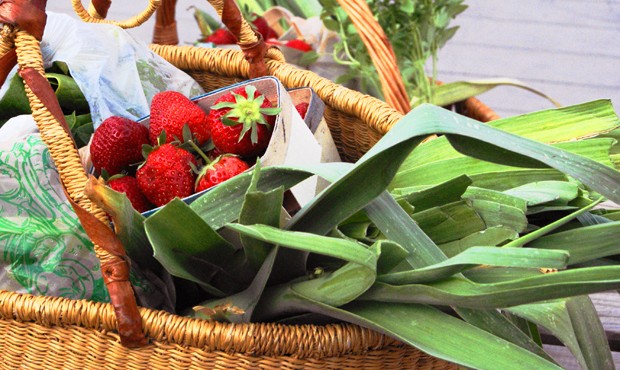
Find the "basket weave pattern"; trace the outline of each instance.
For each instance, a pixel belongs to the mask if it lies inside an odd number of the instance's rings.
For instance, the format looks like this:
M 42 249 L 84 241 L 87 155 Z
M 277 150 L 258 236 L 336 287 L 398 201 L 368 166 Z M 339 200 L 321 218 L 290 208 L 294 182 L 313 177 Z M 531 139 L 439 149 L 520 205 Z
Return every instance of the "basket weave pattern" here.
M 447 369 L 453 366 L 409 346 L 368 329 L 346 324 L 320 325 L 228 324 L 181 317 L 160 311 L 141 309 L 144 331 L 151 340 L 151 345 L 137 349 L 129 349 L 121 345 L 118 336 L 114 331 L 116 327 L 114 312 L 110 305 L 85 301 L 77 301 L 54 297 L 40 297 L 0 291 L 0 369 L 128 369 L 223 369 L 236 368 L 249 369 L 264 368 L 313 369 L 394 368 Z

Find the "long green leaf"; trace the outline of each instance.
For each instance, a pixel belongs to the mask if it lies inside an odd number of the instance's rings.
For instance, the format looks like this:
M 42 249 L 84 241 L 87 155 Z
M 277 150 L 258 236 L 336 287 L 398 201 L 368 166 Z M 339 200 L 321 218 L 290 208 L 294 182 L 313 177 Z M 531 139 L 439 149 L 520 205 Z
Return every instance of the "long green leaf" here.
M 468 324 L 436 309 L 425 305 L 401 304 L 374 302 L 355 302 L 338 310 L 328 307 L 313 308 L 313 312 L 324 312 L 338 318 L 383 332 L 423 351 L 435 357 L 476 369 L 559 369 L 558 366 L 522 348 L 478 328 Z
M 205 222 L 198 217 L 184 202 L 176 198 L 150 217 L 144 223 L 146 233 L 152 245 L 155 258 L 173 275 L 198 283 L 212 294 L 221 296 L 239 291 L 243 288 L 244 276 L 231 270 L 229 266 L 235 266 L 235 248 L 230 245 Z
M 501 172 L 502 175 L 494 175 L 493 179 L 497 182 L 502 182 L 511 176 L 512 171 L 521 171 L 522 167 L 514 167 L 521 165 L 535 168 L 541 165 L 534 163 L 523 163 L 510 166 L 494 163 L 493 157 L 501 152 L 497 149 L 490 149 L 493 153 L 486 158 L 489 162 L 461 155 L 450 157 L 443 156 L 438 160 L 424 164 L 416 163 L 402 166 L 390 186 L 394 188 L 415 185 L 433 185 L 450 179 L 457 175 L 466 175 L 472 178 L 475 186 L 479 186 L 475 180 L 475 175 L 481 175 L 494 172 Z M 611 139 L 591 139 L 588 140 L 554 144 L 553 147 L 586 157 L 608 166 L 612 166 L 609 156 L 611 145 Z M 467 144 L 474 147 L 482 145 L 473 140 Z M 511 156 L 507 151 L 503 150 L 504 156 Z M 421 145 L 420 149 L 425 147 Z
M 498 246 L 507 241 L 516 239 L 518 237 L 518 233 L 514 229 L 501 226 L 493 227 L 477 232 L 455 241 L 439 245 L 439 247 L 448 257 L 452 257 L 462 252 L 471 247 L 484 245 L 487 246 Z
M 408 253 L 406 260 L 411 267 L 418 268 L 445 261 L 446 257 L 443 253 L 429 237 L 398 204 L 389 193 L 384 192 L 368 205 L 365 209 L 368 216 L 387 238 L 401 245 Z
M 508 318 L 504 313 L 497 310 L 482 310 L 459 307 L 455 309 L 459 316 L 465 320 L 466 322 L 523 348 L 551 362 L 555 362 L 543 349 L 541 345 L 533 340 L 532 337 L 515 324 L 513 320 Z
M 552 203 L 558 205 L 565 205 L 569 202 L 577 197 L 579 190 L 577 184 L 568 182 L 552 181 L 544 181 L 542 182 L 536 182 L 506 190 L 504 193 L 527 200 L 528 207 L 529 206 Z
M 375 280 L 378 254 L 380 254 L 379 243 L 372 248 L 368 249 L 357 243 L 343 239 L 322 236 L 306 233 L 282 230 L 264 225 L 247 225 L 231 224 L 226 227 L 245 235 L 285 247 L 321 254 L 346 261 L 345 265 L 332 272 L 325 272 L 314 278 L 297 281 L 290 285 L 290 289 L 312 299 L 334 306 L 345 304 L 356 298 L 370 287 Z
M 528 221 L 524 213 L 521 209 L 505 204 L 479 199 L 474 199 L 471 202 L 474 209 L 481 217 L 487 227 L 502 226 L 510 228 L 518 232 L 522 232 L 526 229 Z
M 607 266 L 604 267 L 583 268 L 496 283 L 482 284 L 475 283 L 464 278 L 455 277 L 440 281 L 426 284 L 392 285 L 378 282 L 359 299 L 377 301 L 459 306 L 474 308 L 501 308 L 530 303 L 538 301 L 587 294 L 620 288 L 620 266 Z
M 386 191 L 365 208 L 369 217 L 382 232 L 386 236 L 399 243 L 409 252 L 406 260 L 408 267 L 422 268 L 426 266 L 444 261 L 446 257 L 433 242 L 404 211 Z M 530 344 L 520 332 L 510 332 L 496 328 L 489 328 L 487 324 L 483 329 L 493 333 L 501 332 L 503 338 L 513 343 L 527 348 Z M 463 314 L 467 311 L 467 319 L 477 323 L 488 323 L 489 317 L 493 315 L 487 311 L 473 310 L 457 307 L 457 312 Z M 503 322 L 504 326 L 510 324 L 507 319 L 494 316 L 496 325 Z
M 398 201 L 405 200 L 411 204 L 415 209 L 418 212 L 431 208 L 458 201 L 472 183 L 471 179 L 468 176 L 462 175 L 446 181 L 437 185 L 423 188 L 417 187 L 413 187 L 394 189 L 391 192 Z
M 463 195 L 463 199 L 476 200 L 481 200 L 494 202 L 513 207 L 518 209 L 524 213 L 527 211 L 527 202 L 526 200 L 510 194 L 489 189 L 481 188 L 470 186 Z
M 425 305 L 393 303 L 355 301 L 342 307 L 334 307 L 306 297 L 286 286 L 279 286 L 266 291 L 257 309 L 267 317 L 277 317 L 285 314 L 289 315 L 302 312 L 312 312 L 373 329 L 377 331 L 398 339 L 435 357 L 466 366 L 479 369 L 495 369 L 499 368 L 522 369 L 559 369 L 558 366 L 521 347 L 436 309 Z
M 384 145 L 402 142 L 409 138 L 432 133 L 445 133 L 456 149 L 467 155 L 490 161 L 507 165 L 532 165 L 532 160 L 537 161 L 541 164 L 547 165 L 573 177 L 615 202 L 620 202 L 620 190 L 617 186 L 620 180 L 620 172 L 588 159 L 562 150 L 505 132 L 493 129 L 469 118 L 456 115 L 446 110 L 433 106 L 423 105 L 408 114 L 386 134 L 387 139 L 383 145 L 376 145 L 366 154 L 370 156 L 382 150 Z
M 549 96 L 540 91 L 528 86 L 522 82 L 514 79 L 486 79 L 480 80 L 458 81 L 435 86 L 433 89 L 433 103 L 440 106 L 445 106 L 459 102 L 471 97 L 477 96 L 494 88 L 500 86 L 508 86 L 517 87 L 529 91 L 546 99 L 558 108 L 562 105 Z
M 420 137 L 410 137 L 408 141 L 395 142 L 380 140 L 377 145 L 383 142 L 386 147 L 381 149 L 381 155 L 372 154 L 363 156 L 344 176 L 333 182 L 322 192 L 295 215 L 289 225 L 289 229 L 312 232 L 323 235 L 335 226 L 361 209 L 385 190 L 402 162 L 409 152 L 424 139 Z M 381 168 L 381 175 L 377 177 L 376 168 Z
M 620 125 L 620 121 L 616 115 L 613 106 L 607 101 L 600 100 L 556 109 L 545 110 L 488 122 L 489 126 L 530 139 L 546 143 L 559 143 L 567 141 L 576 142 L 575 139 L 587 138 L 609 132 Z M 442 160 L 460 157 L 461 154 L 454 150 L 445 137 L 440 138 L 426 142 L 410 155 L 403 164 L 404 169 Z
M 566 224 L 580 215 L 587 212 L 600 203 L 601 199 L 600 199 L 576 211 L 553 222 L 546 225 L 523 236 L 504 245 L 504 247 L 521 247 L 530 242 Z
M 529 269 L 509 267 L 510 268 L 502 267 L 481 267 L 468 270 L 463 273 L 469 279 L 477 283 L 488 284 L 518 280 L 524 278 L 543 275 L 543 272 L 539 269 Z
M 485 222 L 472 206 L 461 200 L 460 201 L 429 209 L 412 215 L 413 219 L 428 236 L 436 243 L 444 243 L 456 240 L 481 230 L 485 229 Z
M 550 169 L 527 169 L 523 170 L 489 172 L 472 175 L 470 177 L 472 178 L 474 186 L 493 190 L 502 191 L 518 186 L 533 182 L 553 180 L 560 181 L 568 181 L 568 177 L 558 171 Z
M 232 315 L 227 317 L 229 322 L 251 322 L 254 311 L 260 299 L 267 284 L 278 250 L 278 246 L 270 250 L 264 259 L 262 265 L 255 276 L 251 284 L 244 290 L 238 293 L 226 296 L 226 297 L 201 303 L 199 306 L 213 308 L 222 305 L 229 304 L 244 311 L 238 315 Z M 210 319 L 202 314 L 200 309 L 196 309 L 190 313 L 190 316 L 199 317 Z
M 585 360 L 585 368 L 592 369 L 611 370 L 615 369 L 614 361 L 611 352 L 605 331 L 594 305 L 588 296 L 580 296 L 567 300 L 567 309 L 571 319 L 574 328 L 581 352 Z
M 614 369 L 613 363 L 606 335 L 598 317 L 596 310 L 587 296 L 579 296 L 570 298 L 507 308 L 508 311 L 525 318 L 545 328 L 569 348 L 580 364 L 583 369 Z
M 253 172 L 245 172 L 234 177 L 207 192 L 190 204 L 190 208 L 201 218 L 210 225 L 213 229 L 218 230 L 226 224 L 234 221 L 238 219 L 244 200 L 244 196 L 252 180 Z M 312 175 L 313 173 L 283 166 L 273 166 L 261 169 L 260 179 L 258 180 L 257 191 L 261 191 L 265 192 L 283 186 L 285 190 L 304 180 Z
M 371 252 L 361 244 L 348 240 L 344 239 L 322 236 L 304 232 L 289 231 L 265 225 L 252 225 L 228 224 L 226 227 L 247 236 L 274 244 L 287 247 L 324 255 L 363 265 L 369 268 L 376 268 L 376 254 Z
M 283 198 L 284 190 L 282 186 L 273 190 L 267 192 L 251 191 L 246 194 L 244 203 L 239 218 L 239 223 L 248 225 L 255 224 L 262 224 L 279 227 L 281 210 L 282 210 Z M 272 247 L 269 243 L 263 241 L 259 241 L 254 238 L 247 238 L 242 235 L 241 240 L 250 267 L 258 270 Z
M 490 126 L 521 136 L 545 143 L 555 143 L 592 137 L 601 134 L 606 133 L 618 127 L 620 123 L 613 106 L 607 100 L 597 100 L 580 104 L 565 107 L 558 109 L 549 109 L 496 120 L 488 123 Z
M 502 266 L 528 268 L 565 268 L 569 256 L 567 252 L 559 250 L 547 250 L 548 254 L 541 250 L 513 248 L 473 247 L 443 262 L 418 269 L 377 276 L 377 280 L 386 283 L 399 285 L 438 281 L 449 277 L 466 269 L 479 265 Z
M 527 244 L 528 247 L 544 249 L 553 249 L 560 248 L 570 253 L 570 257 L 568 263 L 570 265 L 584 262 L 603 257 L 620 254 L 620 245 L 617 238 L 620 234 L 620 221 L 574 229 L 544 236 Z

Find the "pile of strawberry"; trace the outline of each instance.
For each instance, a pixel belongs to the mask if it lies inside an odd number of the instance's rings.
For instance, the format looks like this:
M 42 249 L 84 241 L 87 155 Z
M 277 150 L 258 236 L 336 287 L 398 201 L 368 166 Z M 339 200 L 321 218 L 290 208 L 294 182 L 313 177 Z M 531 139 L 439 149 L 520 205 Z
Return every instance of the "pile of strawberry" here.
M 180 93 L 173 91 L 160 92 L 153 97 L 150 108 L 150 123 L 148 128 L 132 120 L 117 116 L 107 118 L 94 133 L 90 148 L 91 159 L 96 172 L 108 178 L 106 183 L 114 190 L 126 193 L 134 208 L 140 212 L 164 205 L 176 197 L 183 198 L 212 187 L 248 169 L 258 156 L 264 153 L 269 143 L 277 115 L 281 109 L 273 106 L 271 102 L 251 84 L 233 90 L 217 99 L 208 114 L 192 101 Z
M 283 46 L 294 49 L 304 52 L 312 51 L 312 46 L 307 43 L 303 38 L 294 39 L 282 42 L 278 40 L 278 35 L 274 29 L 270 27 L 265 18 L 252 13 L 250 18 L 252 24 L 258 33 L 260 33 L 265 42 L 270 45 Z M 227 45 L 236 44 L 238 41 L 234 35 L 227 28 L 220 28 L 215 30 L 210 35 L 199 41 L 206 42 L 210 42 L 216 45 Z

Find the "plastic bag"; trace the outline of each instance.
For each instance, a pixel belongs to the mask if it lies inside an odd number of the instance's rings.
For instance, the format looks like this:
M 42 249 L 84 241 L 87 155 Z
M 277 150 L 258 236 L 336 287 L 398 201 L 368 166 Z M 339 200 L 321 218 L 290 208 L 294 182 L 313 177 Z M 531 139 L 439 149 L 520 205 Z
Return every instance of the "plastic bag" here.
M 0 288 L 18 292 L 107 302 L 109 298 L 91 242 L 84 232 L 64 194 L 57 171 L 30 115 L 10 118 L 0 129 L 0 252 Z M 175 90 L 190 96 L 199 95 L 203 90 L 192 78 L 151 51 L 147 46 L 116 26 L 104 24 L 88 24 L 65 15 L 49 12 L 41 47 L 45 68 L 50 67 L 54 61 L 64 62 L 87 101 L 95 128 L 107 117 L 114 115 L 137 119 L 148 115 L 151 98 L 160 91 Z M 133 264 L 131 280 L 141 306 L 174 311 L 175 293 L 169 276 L 155 276 Z M 0 98 L 5 95 L 16 71 L 15 67 L 0 90 Z
M 188 96 L 196 96 L 203 93 L 202 89 L 191 77 L 150 50 L 146 44 L 136 39 L 124 30 L 114 25 L 87 23 L 64 14 L 49 12 L 41 47 L 45 68 L 50 67 L 54 61 L 61 61 L 67 64 L 71 75 L 88 101 L 90 112 L 95 128 L 106 118 L 113 115 L 118 115 L 133 119 L 138 119 L 149 114 L 150 101 L 157 92 L 168 90 L 178 91 Z M 4 96 L 9 87 L 6 82 L 0 89 L 0 98 Z M 15 67 L 6 80 L 11 81 L 17 69 Z

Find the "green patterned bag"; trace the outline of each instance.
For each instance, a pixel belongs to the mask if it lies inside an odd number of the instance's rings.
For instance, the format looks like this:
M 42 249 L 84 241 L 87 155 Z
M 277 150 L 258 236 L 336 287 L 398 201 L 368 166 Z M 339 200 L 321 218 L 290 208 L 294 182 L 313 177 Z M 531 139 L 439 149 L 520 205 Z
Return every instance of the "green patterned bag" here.
M 46 146 L 41 139 L 31 116 L 19 116 L 8 121 L 0 130 L 0 289 L 39 295 L 60 296 L 75 299 L 86 299 L 105 302 L 110 300 L 101 275 L 99 262 L 94 253 L 93 246 L 81 226 L 62 189 L 56 169 Z M 172 284 L 166 284 L 158 277 L 152 276 L 144 277 L 133 268 L 132 281 L 141 304 L 148 307 L 172 310 L 174 293 L 169 291 Z

